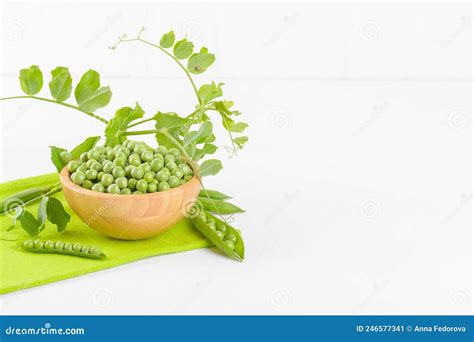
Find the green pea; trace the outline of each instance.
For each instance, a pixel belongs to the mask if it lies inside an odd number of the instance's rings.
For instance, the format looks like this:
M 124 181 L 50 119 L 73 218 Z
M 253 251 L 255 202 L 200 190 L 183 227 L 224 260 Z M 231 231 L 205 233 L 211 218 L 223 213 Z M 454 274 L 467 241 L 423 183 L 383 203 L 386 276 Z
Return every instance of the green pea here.
M 153 152 L 149 151 L 144 151 L 141 155 L 142 162 L 143 161 L 148 162 L 153 160 L 154 155 Z
M 167 155 L 168 151 L 166 147 L 162 146 L 160 146 L 156 148 L 155 151 L 156 153 L 164 155 Z
M 72 159 L 72 154 L 70 152 L 66 151 L 61 151 L 59 157 L 60 159 L 63 164 L 65 164 L 69 163 Z
M 182 178 L 186 181 L 188 181 L 192 179 L 194 177 L 191 175 L 186 175 Z
M 137 179 L 133 178 L 132 178 L 128 180 L 128 188 L 132 191 L 134 191 L 136 189 Z
M 152 171 L 151 170 L 151 166 L 149 162 L 144 162 L 146 163 L 141 164 L 140 167 L 145 173 L 148 172 Z
M 67 167 L 70 173 L 71 171 L 71 173 L 75 172 L 80 165 L 78 161 L 73 160 L 68 163 Z
M 100 171 L 99 173 L 98 171 L 97 180 L 98 181 L 100 182 L 102 178 L 105 173 L 102 171 Z
M 129 164 L 133 166 L 137 167 L 141 165 L 141 160 L 139 156 L 135 157 L 132 157 L 132 155 L 129 159 Z
M 127 165 L 125 168 L 125 176 L 130 178 L 131 176 L 131 172 L 134 166 L 132 165 Z
M 91 190 L 98 192 L 102 192 L 101 193 L 105 192 L 105 188 L 101 183 L 97 183 L 93 185 Z
M 172 175 L 176 176 L 179 180 L 180 179 L 184 177 L 184 173 L 181 169 L 177 168 L 176 167 L 173 171 L 172 169 Z
M 191 168 L 186 164 L 181 164 L 180 166 L 179 164 L 179 169 L 180 167 L 184 174 L 185 175 L 192 175 L 192 173 L 193 173 Z
M 165 191 L 170 189 L 170 185 L 165 181 L 161 181 L 158 185 L 158 190 L 161 191 Z
M 98 173 L 96 170 L 92 169 L 85 171 L 85 178 L 88 180 L 93 180 L 97 179 Z
M 165 155 L 161 154 L 155 152 L 154 157 L 154 159 L 158 159 L 164 162 L 164 156 Z
M 107 153 L 107 158 L 110 162 L 111 161 L 115 159 L 116 151 L 112 150 L 109 150 Z
M 213 228 L 213 230 L 216 230 L 216 224 L 214 220 L 210 218 L 209 218 L 207 223 L 209 224 L 207 225 Z
M 87 152 L 87 157 L 90 161 L 91 159 L 93 160 L 97 160 L 100 156 L 101 153 L 95 149 L 93 149 Z
M 177 187 L 181 184 L 180 183 L 179 179 L 175 176 L 170 176 L 168 180 L 168 183 L 172 189 L 173 188 Z
M 125 175 L 125 171 L 122 167 L 118 166 L 116 166 L 112 171 L 112 175 L 116 178 L 124 177 Z
M 224 237 L 224 234 L 220 231 L 216 231 L 216 235 L 221 239 L 225 238 Z
M 92 181 L 88 180 L 84 180 L 83 184 L 82 182 L 82 187 L 86 189 L 91 190 L 93 185 Z
M 177 157 L 175 161 L 178 166 L 186 163 L 186 160 L 182 157 Z
M 88 158 L 87 156 L 87 152 L 85 152 L 81 154 L 80 157 L 80 161 L 83 162 L 87 162 Z
M 91 247 L 89 246 L 82 246 L 81 251 L 81 253 L 89 254 Z
M 74 243 L 72 247 L 72 250 L 77 251 L 81 251 L 82 245 L 78 243 Z
M 151 162 L 150 164 L 151 168 L 152 171 L 156 172 L 160 171 L 163 167 L 164 166 L 164 162 L 163 160 L 158 158 L 154 158 Z
M 115 155 L 115 159 L 120 159 L 127 160 L 128 156 L 128 155 L 122 152 L 120 152 L 120 148 L 122 148 L 124 147 L 120 147 L 118 151 L 117 151 Z
M 170 170 L 171 171 L 172 171 L 178 168 L 177 164 L 174 162 L 170 162 L 166 164 L 166 168 Z
M 144 174 L 145 173 L 143 169 L 139 167 L 134 167 L 134 169 L 132 169 L 131 174 L 132 177 L 138 180 L 143 178 Z
M 106 151 L 106 147 L 104 146 L 95 146 L 95 148 L 99 153 L 104 154 Z
M 69 242 L 65 244 L 63 249 L 69 251 L 73 251 L 73 244 Z
M 207 217 L 205 213 L 204 212 L 200 212 L 199 216 L 198 216 L 203 222 L 207 222 Z
M 107 191 L 110 194 L 119 194 L 120 192 L 120 187 L 116 184 L 112 184 L 108 186 Z
M 101 255 L 101 250 L 97 247 L 92 247 L 91 249 L 90 247 L 89 254 L 97 256 Z
M 38 239 L 37 239 L 33 241 L 34 245 L 34 248 L 38 249 L 42 249 L 44 246 L 44 244 L 42 240 Z
M 77 169 L 76 172 L 80 172 L 85 173 L 88 169 L 86 165 L 84 164 L 80 165 Z
M 102 165 L 106 160 L 107 162 L 107 158 L 106 155 L 104 155 L 102 154 L 98 159 L 97 161 Z
M 153 193 L 157 191 L 158 188 L 156 184 L 154 183 L 149 183 L 148 186 L 147 190 L 149 193 Z
M 235 248 L 235 246 L 233 242 L 229 240 L 225 240 L 224 242 L 227 247 L 232 250 L 236 249 Z
M 47 249 L 54 249 L 55 247 L 55 245 L 53 241 L 49 240 L 48 240 L 44 242 L 44 248 Z
M 143 192 L 136 190 L 138 191 L 134 191 L 133 193 L 134 195 L 138 195 L 143 194 Z
M 170 171 L 164 171 L 168 169 L 163 169 L 159 171 L 158 170 L 156 177 L 158 181 L 162 182 L 166 182 L 169 178 L 170 177 L 169 172 Z
M 103 165 L 103 169 L 102 169 L 104 173 L 111 174 L 114 168 L 115 168 L 115 164 L 113 162 L 109 161 L 108 163 L 107 161 L 105 165 Z
M 148 187 L 148 183 L 143 179 L 139 179 L 136 185 L 136 189 L 141 192 L 145 192 L 146 191 Z
M 230 233 L 226 236 L 225 240 L 226 238 L 226 241 L 230 241 L 235 244 L 237 243 L 237 238 L 234 234 Z
M 124 158 L 115 158 L 113 162 L 116 166 L 125 167 L 126 163 L 126 159 Z
M 64 242 L 60 241 L 56 241 L 54 247 L 56 248 L 54 249 L 60 250 L 64 249 L 64 244 L 65 246 Z
M 132 191 L 128 188 L 123 188 L 122 190 L 121 188 L 120 194 L 127 195 L 133 194 L 132 193 Z
M 173 157 L 176 158 L 180 157 L 180 153 L 178 149 L 176 148 L 171 148 L 168 150 L 168 154 L 175 156 Z
M 72 182 L 78 185 L 81 185 L 85 179 L 85 174 L 79 171 L 75 171 L 71 176 L 71 180 L 74 181 Z
M 145 172 L 145 173 L 143 177 L 144 180 L 148 182 L 146 183 L 150 183 L 152 182 L 154 178 L 154 174 L 151 172 Z
M 107 173 L 102 176 L 101 183 L 104 187 L 107 187 L 114 183 L 114 178 L 111 174 L 107 174 Z
M 227 234 L 228 230 L 227 226 L 224 224 L 221 224 L 217 225 L 217 230 L 222 232 L 224 235 L 225 236 Z
M 165 164 L 167 164 L 171 162 L 173 162 L 174 164 L 175 160 L 175 157 L 173 155 L 169 154 L 167 154 L 164 158 Z
M 126 177 L 120 177 L 116 179 L 115 180 L 115 184 L 121 189 L 127 188 L 128 184 L 128 181 Z
M 88 169 L 89 169 L 93 166 L 96 161 L 97 163 L 97 161 L 93 159 L 89 159 L 85 164 Z
M 34 242 L 31 240 L 27 240 L 23 242 L 23 247 L 28 248 L 34 248 Z
M 138 154 L 141 155 L 144 151 L 145 153 L 146 148 L 144 146 L 140 145 L 136 145 L 133 151 L 133 152 Z

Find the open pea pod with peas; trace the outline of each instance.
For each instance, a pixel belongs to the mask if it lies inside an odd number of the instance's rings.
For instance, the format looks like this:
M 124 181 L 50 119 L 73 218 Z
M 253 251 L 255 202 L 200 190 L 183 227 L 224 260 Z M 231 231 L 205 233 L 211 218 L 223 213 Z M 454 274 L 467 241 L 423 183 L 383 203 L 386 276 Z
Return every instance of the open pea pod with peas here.
M 164 34 L 158 42 L 143 39 L 143 27 L 134 38 L 121 37 L 110 49 L 115 50 L 120 45 L 128 43 L 141 43 L 165 53 L 184 71 L 196 97 L 196 106 L 186 114 L 156 111 L 150 117 L 145 117 L 145 112 L 138 102 L 132 106 L 119 108 L 112 119 L 108 120 L 94 112 L 109 105 L 112 95 L 110 87 L 102 86 L 99 73 L 93 69 L 85 72 L 75 86 L 68 68 L 61 66 L 52 70 L 49 84 L 50 98 L 38 95 L 43 87 L 43 73 L 37 65 L 20 70 L 19 76 L 20 86 L 24 95 L 5 97 L 0 100 L 31 99 L 58 105 L 77 111 L 104 125 L 103 143 L 99 145 L 100 136 L 87 137 L 72 149 L 50 146 L 50 158 L 60 176 L 60 182 L 48 188 L 33 188 L 0 200 L 0 215 L 13 212 L 10 230 L 19 225 L 34 239 L 50 224 L 56 225 L 58 234 L 65 230 L 70 221 L 70 215 L 54 196 L 57 192 L 62 191 L 72 210 L 93 229 L 114 238 L 134 240 L 151 237 L 168 229 L 186 214 L 187 203 L 195 203 L 204 210 L 201 215 L 191 219 L 197 230 L 231 258 L 242 261 L 244 257 L 244 244 L 240 233 L 228 224 L 229 216 L 245 212 L 242 208 L 229 202 L 230 196 L 216 190 L 204 188 L 203 177 L 217 175 L 223 167 L 221 160 L 208 158 L 221 147 L 214 133 L 214 126 L 223 126 L 230 143 L 224 146 L 232 157 L 244 147 L 249 138 L 242 133 L 248 128 L 247 123 L 238 119 L 241 113 L 233 108 L 234 102 L 223 98 L 222 83 L 212 82 L 198 86 L 193 77 L 204 72 L 215 62 L 215 56 L 205 47 L 195 50 L 194 44 L 185 38 L 177 40 L 173 31 Z M 52 253 L 85 256 L 78 246 L 71 245 L 64 249 L 60 243 L 28 241 L 22 246 L 26 250 L 41 253 Z M 146 217 L 147 210 L 128 211 L 130 200 L 138 207 L 151 205 L 158 210 L 163 209 L 169 220 L 161 223 L 152 215 Z M 112 224 L 99 214 L 93 221 L 88 219 L 98 207 L 105 207 L 121 219 Z M 152 146 L 131 137 L 150 135 L 155 138 L 156 146 Z M 28 206 L 35 202 L 40 202 L 37 213 L 28 212 Z M 136 128 L 147 124 L 153 126 L 146 129 Z M 145 229 L 136 222 L 145 222 Z M 75 102 L 67 102 L 73 95 Z M 124 227 L 113 227 L 122 223 Z

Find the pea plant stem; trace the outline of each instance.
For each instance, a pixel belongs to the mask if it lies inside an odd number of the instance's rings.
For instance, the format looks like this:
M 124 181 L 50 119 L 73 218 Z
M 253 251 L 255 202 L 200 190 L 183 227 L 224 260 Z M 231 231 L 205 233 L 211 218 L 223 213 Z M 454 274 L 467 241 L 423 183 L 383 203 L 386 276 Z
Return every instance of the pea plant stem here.
M 33 99 L 42 101 L 52 103 L 58 104 L 66 107 L 74 109 L 81 112 L 102 122 L 107 125 L 108 121 L 107 120 L 96 114 L 88 112 L 82 110 L 77 106 L 62 102 L 59 102 L 51 99 L 35 96 L 25 95 L 23 96 L 15 96 L 0 98 L 0 101 L 6 100 L 19 99 Z
M 135 122 L 135 123 L 128 126 L 127 129 L 134 127 L 147 122 L 155 120 L 155 118 L 153 117 L 139 121 Z
M 139 33 L 138 37 L 128 39 L 120 37 L 119 42 L 112 47 L 113 48 L 114 48 L 119 44 L 123 42 L 133 42 L 137 41 L 153 47 L 157 48 L 174 60 L 185 73 L 191 84 L 193 88 L 195 94 L 198 100 L 199 104 L 202 104 L 201 98 L 199 96 L 197 87 L 191 75 L 185 66 L 172 54 L 165 49 L 160 46 L 161 45 L 154 44 L 140 37 L 140 35 L 143 29 Z

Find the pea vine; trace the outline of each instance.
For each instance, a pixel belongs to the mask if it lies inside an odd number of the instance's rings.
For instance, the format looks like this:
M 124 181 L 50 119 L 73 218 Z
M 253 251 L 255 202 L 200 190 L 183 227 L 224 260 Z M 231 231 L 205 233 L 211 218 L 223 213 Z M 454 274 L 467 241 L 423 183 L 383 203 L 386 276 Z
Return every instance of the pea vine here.
M 83 74 L 73 90 L 73 79 L 67 67 L 59 66 L 52 70 L 49 85 L 51 98 L 37 96 L 43 87 L 43 73 L 37 65 L 20 70 L 19 79 L 23 95 L 0 98 L 0 101 L 18 99 L 31 99 L 60 105 L 80 112 L 104 124 L 105 145 L 113 147 L 122 143 L 131 136 L 154 135 L 159 145 L 178 148 L 199 179 L 202 189 L 200 197 L 201 204 L 206 210 L 222 215 L 243 212 L 240 208 L 226 201 L 229 197 L 213 190 L 206 190 L 200 178 L 207 176 L 216 175 L 224 167 L 219 159 L 207 159 L 219 149 L 214 132 L 214 124 L 218 121 L 227 133 L 231 143 L 231 156 L 243 148 L 249 138 L 243 134 L 249 124 L 237 119 L 242 114 L 237 110 L 233 109 L 234 105 L 233 101 L 223 99 L 223 83 L 212 82 L 198 86 L 192 76 L 204 73 L 215 61 L 215 56 L 205 46 L 195 51 L 194 44 L 185 38 L 177 41 L 173 31 L 165 33 L 157 43 L 142 38 L 145 29 L 143 27 L 134 38 L 129 38 L 124 34 L 110 49 L 116 50 L 119 45 L 132 42 L 139 43 L 155 48 L 171 58 L 184 72 L 196 96 L 197 103 L 191 113 L 182 115 L 172 112 L 164 112 L 158 111 L 146 119 L 144 111 L 138 103 L 118 109 L 109 121 L 94 112 L 100 109 L 106 107 L 111 100 L 112 92 L 109 86 L 101 86 L 100 74 L 94 70 L 89 70 Z M 14 216 L 14 224 L 17 219 L 30 222 L 28 232 L 33 236 L 44 228 L 45 218 L 44 209 L 50 208 L 50 216 L 54 216 L 52 203 L 56 203 L 51 197 L 49 208 L 46 200 L 41 205 L 37 220 L 25 210 L 18 210 L 19 214 Z M 76 158 L 94 147 L 101 137 L 89 137 L 71 151 L 71 157 Z M 60 154 L 67 149 L 51 145 L 51 160 L 59 172 L 68 162 L 62 159 Z M 149 122 L 154 123 L 154 129 L 140 130 L 135 128 Z M 66 102 L 71 98 L 74 89 L 75 104 Z M 57 206 L 59 214 L 64 215 L 62 207 Z M 215 193 L 221 194 L 223 198 L 215 197 Z

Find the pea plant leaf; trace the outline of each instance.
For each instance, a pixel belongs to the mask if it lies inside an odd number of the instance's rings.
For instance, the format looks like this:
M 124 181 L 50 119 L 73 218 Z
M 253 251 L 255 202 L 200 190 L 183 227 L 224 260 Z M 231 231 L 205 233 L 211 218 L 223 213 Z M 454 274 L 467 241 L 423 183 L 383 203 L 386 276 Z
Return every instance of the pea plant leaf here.
M 183 143 L 185 147 L 191 144 L 197 144 L 205 142 L 208 137 L 212 134 L 212 122 L 210 121 L 204 121 L 201 125 L 199 129 L 196 131 L 191 131 L 185 134 Z
M 199 169 L 199 173 L 201 177 L 216 175 L 223 167 L 221 161 L 216 159 L 205 160 L 200 166 Z
M 181 137 L 183 130 L 187 128 L 187 120 L 181 117 L 174 113 L 164 113 L 158 112 L 154 117 L 156 122 L 155 127 L 157 130 L 156 137 L 157 143 L 169 148 L 172 147 L 176 147 L 174 143 L 170 138 L 169 135 L 181 144 Z
M 19 79 L 21 88 L 24 93 L 31 96 L 37 94 L 41 89 L 43 85 L 43 76 L 41 71 L 38 66 L 32 65 L 30 68 L 22 69 L 20 71 Z
M 94 137 L 89 137 L 85 139 L 86 140 L 72 149 L 71 153 L 73 159 L 78 159 L 82 153 L 87 152 L 96 146 L 101 137 L 99 136 L 92 136 Z
M 112 147 L 121 143 L 126 140 L 126 137 L 121 135 L 122 132 L 126 131 L 129 124 L 133 121 L 142 118 L 144 115 L 144 111 L 137 102 L 135 108 L 127 107 L 120 108 L 115 114 L 114 118 L 109 121 L 105 130 L 106 145 Z
M 189 71 L 194 74 L 200 74 L 206 71 L 210 65 L 214 63 L 215 59 L 215 55 L 208 52 L 208 48 L 202 47 L 199 53 L 195 53 L 189 58 L 187 67 Z
M 66 151 L 66 149 L 54 146 L 50 146 L 51 156 L 51 160 L 58 172 L 62 172 L 61 171 L 64 167 L 65 166 L 60 157 L 60 153 L 64 151 Z
M 77 85 L 75 89 L 75 98 L 80 110 L 87 112 L 92 112 L 99 108 L 105 107 L 109 102 L 111 98 L 112 94 L 111 90 L 108 86 L 104 87 L 100 87 L 100 77 L 99 73 L 93 70 L 89 70 L 82 76 L 80 81 Z
M 62 204 L 58 199 L 54 198 L 50 198 L 47 202 L 47 207 L 46 211 L 47 213 L 47 217 L 49 221 L 57 226 L 57 231 L 60 232 L 64 231 L 71 218 L 69 214 L 65 210 Z
M 169 48 L 172 46 L 173 46 L 175 39 L 175 35 L 173 31 L 170 31 L 162 36 L 159 43 L 162 48 Z
M 49 88 L 52 96 L 56 101 L 61 102 L 65 101 L 70 97 L 72 90 L 72 78 L 69 72 L 68 68 L 59 66 L 51 71 L 52 79 L 49 83 Z
M 233 142 L 238 145 L 239 148 L 242 149 L 244 145 L 244 144 L 248 142 L 248 137 L 246 136 L 240 136 L 233 139 Z
M 175 44 L 173 52 L 176 58 L 181 59 L 185 59 L 189 57 L 193 53 L 194 45 L 192 42 L 187 41 L 186 37 Z
M 216 200 L 226 200 L 232 198 L 232 197 L 221 192 L 215 190 L 205 189 L 207 190 L 202 189 L 201 191 L 200 189 L 199 197 L 210 198 Z
M 34 215 L 29 212 L 25 210 L 21 215 L 19 218 L 20 223 L 22 228 L 32 237 L 33 237 L 37 236 L 40 232 L 41 223 L 34 217 Z
M 200 87 L 198 91 L 198 95 L 203 104 L 207 104 L 212 100 L 223 95 L 221 87 L 224 83 L 220 83 L 216 84 L 214 81 L 210 84 L 205 84 Z
M 236 122 L 238 123 L 234 123 L 230 130 L 231 132 L 238 133 L 242 133 L 248 126 L 248 124 L 244 122 Z

